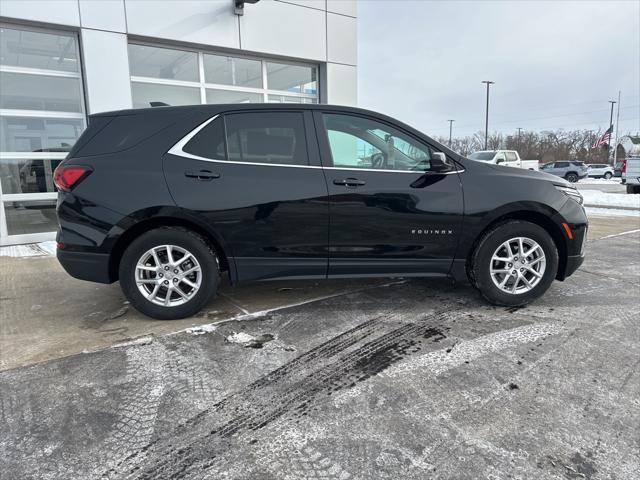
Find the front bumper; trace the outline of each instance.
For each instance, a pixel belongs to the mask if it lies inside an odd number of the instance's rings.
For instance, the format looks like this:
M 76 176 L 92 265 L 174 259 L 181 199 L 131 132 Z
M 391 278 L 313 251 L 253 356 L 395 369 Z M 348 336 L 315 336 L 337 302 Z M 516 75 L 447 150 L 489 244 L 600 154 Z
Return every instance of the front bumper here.
M 57 259 L 65 270 L 72 276 L 79 279 L 93 282 L 104 283 L 113 283 L 109 273 L 109 254 L 82 252 L 84 251 L 66 251 L 62 249 L 57 249 Z
M 565 270 L 565 278 L 573 274 L 582 264 L 584 261 L 585 257 L 584 253 L 580 255 L 568 256 L 566 265 Z

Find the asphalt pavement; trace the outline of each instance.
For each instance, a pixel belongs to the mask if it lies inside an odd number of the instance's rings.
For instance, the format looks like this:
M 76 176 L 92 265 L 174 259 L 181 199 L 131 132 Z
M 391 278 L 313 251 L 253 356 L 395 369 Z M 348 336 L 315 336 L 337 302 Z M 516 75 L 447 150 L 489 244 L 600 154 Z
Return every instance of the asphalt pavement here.
M 165 478 L 258 479 L 437 479 L 513 478 L 634 479 L 640 470 L 640 233 L 619 228 L 613 233 L 590 234 L 585 265 L 565 282 L 555 282 L 545 296 L 526 308 L 508 309 L 490 306 L 469 286 L 434 280 L 402 279 L 347 284 L 316 298 L 311 287 L 296 302 L 252 312 L 249 303 L 226 299 L 247 312 L 186 331 L 144 336 L 111 346 L 0 372 L 0 469 L 3 479 Z M 119 317 L 100 320 L 105 328 L 131 314 L 128 310 Z M 16 302 L 5 292 L 2 307 Z M 178 330 L 184 324 L 154 322 Z M 284 290 L 279 294 L 296 296 L 295 290 Z M 3 338 L 11 337 L 11 331 L 3 327 Z M 68 300 L 77 306 L 79 299 L 71 295 Z M 40 306 L 53 300 L 39 297 Z M 86 302 L 96 301 L 84 292 Z

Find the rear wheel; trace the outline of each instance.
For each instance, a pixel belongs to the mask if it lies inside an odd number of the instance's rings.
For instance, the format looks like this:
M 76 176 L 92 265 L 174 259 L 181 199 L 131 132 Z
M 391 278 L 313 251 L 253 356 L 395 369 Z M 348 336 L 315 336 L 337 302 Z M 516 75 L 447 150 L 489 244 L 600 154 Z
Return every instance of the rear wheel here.
M 514 220 L 498 225 L 483 236 L 471 259 L 472 283 L 490 303 L 505 306 L 517 306 L 526 305 L 544 293 L 555 279 L 558 266 L 558 253 L 552 238 L 542 227 L 529 222 Z
M 604 174 L 604 178 L 608 180 L 612 178 L 612 174 L 610 172 L 607 172 Z
M 640 192 L 640 185 L 626 185 L 626 190 L 627 194 L 639 194 Z
M 577 174 L 575 173 L 568 173 L 565 175 L 565 179 L 569 182 L 572 183 L 576 183 L 578 180 L 579 179 Z
M 219 273 L 215 254 L 203 238 L 188 230 L 166 227 L 147 232 L 132 242 L 125 252 L 120 263 L 119 275 L 121 287 L 125 295 L 134 307 L 144 314 L 157 319 L 175 319 L 187 317 L 195 314 L 209 301 L 216 292 L 219 281 Z

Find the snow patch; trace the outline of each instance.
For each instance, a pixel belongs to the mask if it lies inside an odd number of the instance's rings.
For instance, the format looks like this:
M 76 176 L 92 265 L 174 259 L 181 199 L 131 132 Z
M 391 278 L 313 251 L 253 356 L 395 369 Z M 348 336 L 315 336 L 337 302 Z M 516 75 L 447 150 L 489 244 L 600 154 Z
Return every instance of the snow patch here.
M 217 330 L 216 326 L 212 324 L 208 324 L 204 325 L 188 328 L 186 330 L 187 333 L 194 335 L 202 335 L 207 333 L 211 333 Z
M 15 245 L 0 247 L 0 256 L 15 257 L 28 257 L 51 256 L 56 256 L 56 241 L 46 241 L 44 242 L 21 245 Z
M 256 337 L 253 336 L 244 332 L 239 332 L 237 333 L 233 333 L 233 334 L 226 337 L 226 341 L 232 343 L 238 343 L 242 344 L 247 343 L 254 341 Z
M 605 216 L 603 217 L 618 216 L 616 217 L 622 216 L 635 217 L 640 218 L 640 210 L 628 209 L 623 209 L 592 207 L 584 207 L 588 217 L 595 216 Z
M 585 189 L 580 191 L 583 197 L 585 205 L 594 206 L 620 207 L 640 209 L 640 195 L 636 195 L 621 193 L 611 193 L 594 190 Z
M 606 184 L 610 185 L 621 184 L 621 182 L 620 178 L 612 178 L 608 180 L 603 178 L 585 178 L 580 180 L 579 180 L 578 184 Z

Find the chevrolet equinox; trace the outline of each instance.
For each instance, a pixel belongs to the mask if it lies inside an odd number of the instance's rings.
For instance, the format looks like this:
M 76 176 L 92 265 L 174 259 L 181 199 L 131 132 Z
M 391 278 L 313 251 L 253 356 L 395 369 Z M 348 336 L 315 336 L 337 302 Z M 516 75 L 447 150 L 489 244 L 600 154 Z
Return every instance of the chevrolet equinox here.
M 224 271 L 233 283 L 268 279 L 370 277 L 449 277 L 468 280 L 490 303 L 506 306 L 524 305 L 543 294 L 554 280 L 564 280 L 582 264 L 587 225 L 581 194 L 565 180 L 549 174 L 470 161 L 409 126 L 381 114 L 354 108 L 324 105 L 241 104 L 164 107 L 92 114 L 88 127 L 55 172 L 59 224 L 57 257 L 68 273 L 76 278 L 103 283 L 118 281 L 131 304 L 146 315 L 160 319 L 176 319 L 196 314 L 215 294 Z

